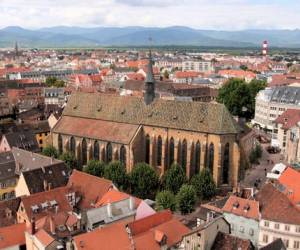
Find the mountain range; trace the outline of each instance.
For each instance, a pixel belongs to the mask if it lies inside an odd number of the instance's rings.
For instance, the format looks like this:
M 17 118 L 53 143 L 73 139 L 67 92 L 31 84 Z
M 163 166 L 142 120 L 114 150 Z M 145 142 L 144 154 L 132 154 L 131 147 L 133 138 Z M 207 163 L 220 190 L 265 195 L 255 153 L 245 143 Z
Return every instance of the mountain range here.
M 40 48 L 45 47 L 86 47 L 109 46 L 147 46 L 151 45 L 156 46 L 193 46 L 226 47 L 261 47 L 263 41 L 267 39 L 271 47 L 300 48 L 300 30 L 252 30 L 230 31 L 203 30 L 177 26 L 163 28 L 149 27 L 139 27 L 137 26 L 117 28 L 119 27 L 104 27 L 86 28 L 78 27 L 60 26 L 31 30 L 16 26 L 10 26 L 0 30 L 0 47 L 12 47 L 16 41 L 20 47 Z M 148 41 L 151 36 L 151 42 Z

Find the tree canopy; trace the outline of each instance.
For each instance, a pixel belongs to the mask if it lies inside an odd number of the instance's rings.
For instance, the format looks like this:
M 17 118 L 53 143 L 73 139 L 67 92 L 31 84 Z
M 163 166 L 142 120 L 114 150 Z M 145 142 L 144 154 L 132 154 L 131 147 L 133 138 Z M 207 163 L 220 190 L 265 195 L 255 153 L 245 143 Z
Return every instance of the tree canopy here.
M 213 197 L 216 193 L 216 187 L 213 177 L 208 169 L 204 168 L 200 173 L 192 177 L 191 182 L 191 184 L 195 189 L 198 197 L 201 199 L 207 200 Z
M 178 208 L 181 212 L 183 214 L 191 213 L 194 209 L 194 208 L 196 201 L 196 192 L 193 186 L 191 185 L 184 184 L 180 189 L 176 197 L 177 201 L 177 206 Z
M 55 77 L 49 76 L 51 77 L 47 77 L 46 80 L 46 82 L 45 82 L 48 87 L 64 87 L 65 85 L 64 81 L 62 80 L 60 80 Z
M 163 188 L 167 190 L 169 190 L 175 194 L 178 192 L 181 187 L 186 181 L 186 175 L 180 165 L 176 163 L 173 163 L 170 168 L 166 171 L 162 179 Z
M 82 170 L 79 167 L 79 166 L 76 160 L 74 155 L 73 154 L 69 152 L 66 152 L 62 154 L 59 157 L 59 159 L 65 162 L 67 166 L 71 169 L 75 169 Z
M 176 209 L 176 198 L 174 194 L 170 191 L 169 190 L 165 190 L 158 193 L 157 192 L 156 199 L 156 209 L 159 210 L 170 209 L 171 211 L 175 211 Z
M 42 154 L 49 157 L 58 158 L 58 154 L 59 155 L 57 150 L 54 146 L 50 145 L 46 146 L 44 149 L 43 147 Z
M 232 115 L 243 117 L 250 119 L 254 117 L 255 107 L 255 99 L 258 92 L 266 87 L 266 82 L 254 79 L 250 83 L 246 83 L 245 80 L 240 79 L 236 78 L 232 78 L 227 81 L 219 90 L 219 94 L 217 99 L 219 103 L 223 103 L 228 109 Z
M 130 179 L 131 189 L 132 193 L 138 197 L 143 199 L 150 198 L 150 199 L 154 198 L 159 186 L 159 176 L 151 166 L 145 163 L 138 163 L 133 169 L 130 175 Z
M 128 187 L 128 177 L 126 173 L 126 169 L 121 162 L 117 161 L 115 161 L 110 163 L 105 167 L 104 172 L 104 177 L 107 179 L 111 180 L 119 189 L 124 190 Z
M 97 160 L 90 160 L 87 165 L 83 170 L 85 172 L 92 175 L 100 177 L 103 177 L 104 173 L 105 165 L 106 164 L 102 162 Z

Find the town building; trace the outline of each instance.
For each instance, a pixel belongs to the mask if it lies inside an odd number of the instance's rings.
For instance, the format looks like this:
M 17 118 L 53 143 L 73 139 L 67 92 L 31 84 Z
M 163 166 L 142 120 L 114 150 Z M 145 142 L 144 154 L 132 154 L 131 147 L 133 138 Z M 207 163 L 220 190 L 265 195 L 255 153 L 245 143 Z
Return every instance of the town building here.
M 298 87 L 287 86 L 285 87 L 266 88 L 265 90 L 261 90 L 256 97 L 255 112 L 255 116 L 253 120 L 252 119 L 252 124 L 261 128 L 271 131 L 275 129 L 274 122 L 280 115 L 288 109 L 300 109 L 300 88 Z
M 277 146 L 281 149 L 281 153 L 283 154 L 286 161 L 291 164 L 296 163 L 300 161 L 299 141 L 300 135 L 300 109 L 288 109 L 280 115 L 274 122 L 274 128 L 272 138 L 272 143 Z
M 192 71 L 203 72 L 207 73 L 210 72 L 210 73 L 214 71 L 214 68 L 212 62 L 208 61 L 194 60 L 186 60 L 182 62 L 182 71 Z

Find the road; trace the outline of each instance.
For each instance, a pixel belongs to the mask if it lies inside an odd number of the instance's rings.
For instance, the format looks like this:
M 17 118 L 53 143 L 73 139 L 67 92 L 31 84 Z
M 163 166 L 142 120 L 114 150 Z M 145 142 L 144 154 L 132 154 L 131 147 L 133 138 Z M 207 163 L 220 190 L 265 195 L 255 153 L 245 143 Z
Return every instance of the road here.
M 263 152 L 262 153 L 262 157 L 259 162 L 261 163 L 258 165 L 253 165 L 252 168 L 248 169 L 246 173 L 245 177 L 243 181 L 241 181 L 241 187 L 254 187 L 254 184 L 256 180 L 261 179 L 260 185 L 259 186 L 265 182 L 266 178 L 265 173 L 265 168 L 269 173 L 276 163 L 282 162 L 284 163 L 281 159 L 282 157 L 280 153 L 276 154 L 269 154 L 266 150 L 266 148 L 270 145 L 268 144 L 261 144 Z

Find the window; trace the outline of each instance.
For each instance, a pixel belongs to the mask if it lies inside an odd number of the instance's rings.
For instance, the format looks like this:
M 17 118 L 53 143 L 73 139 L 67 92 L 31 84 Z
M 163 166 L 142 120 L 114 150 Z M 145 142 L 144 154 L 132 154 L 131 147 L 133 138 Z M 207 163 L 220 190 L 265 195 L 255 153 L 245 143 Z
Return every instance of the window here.
M 263 241 L 264 243 L 268 243 L 268 235 L 264 234 L 263 237 Z
M 296 227 L 295 232 L 300 233 L 300 227 L 298 227 L 300 226 Z
M 289 245 L 289 240 L 287 239 L 283 239 L 284 244 L 288 249 Z
M 249 230 L 249 235 L 252 236 L 254 235 L 254 230 L 252 229 Z
M 242 233 L 244 233 L 244 227 L 242 226 L 240 226 L 240 230 L 238 230 Z
M 289 225 L 285 225 L 285 231 L 290 231 L 290 226 Z
M 275 229 L 280 229 L 280 227 L 279 223 L 276 223 L 274 226 Z
M 150 137 L 148 134 L 145 139 L 145 152 L 146 150 L 145 155 L 145 162 L 148 164 L 150 164 Z
M 39 144 L 43 144 L 43 140 L 41 138 L 39 141 Z
M 162 140 L 161 136 L 158 136 L 157 145 L 157 166 L 161 166 L 162 164 Z
M 94 149 L 93 156 L 94 160 L 99 160 L 100 159 L 99 154 L 99 143 L 100 142 L 96 141 L 94 143 Z
M 264 221 L 264 225 L 265 227 L 269 227 L 269 221 Z
M 110 142 L 108 144 L 107 142 L 106 149 L 106 162 L 109 163 L 112 161 L 112 152 L 113 154 L 112 150 L 112 146 Z
M 300 247 L 300 241 L 294 241 L 294 249 L 299 249 Z
M 174 161 L 174 148 L 175 150 L 174 139 L 172 138 L 170 139 L 169 152 L 169 164 L 171 165 Z
M 120 149 L 120 160 L 124 167 L 126 167 L 126 149 L 124 145 L 122 145 Z

